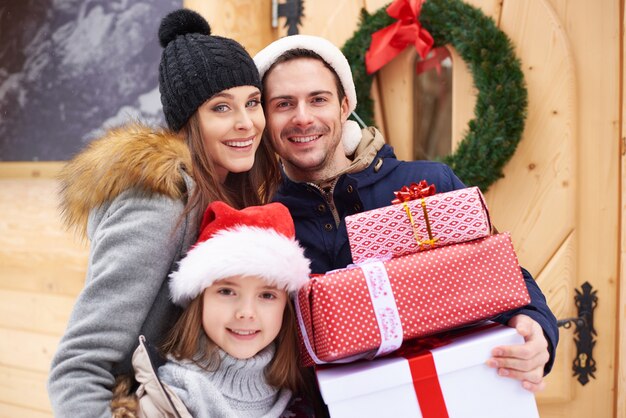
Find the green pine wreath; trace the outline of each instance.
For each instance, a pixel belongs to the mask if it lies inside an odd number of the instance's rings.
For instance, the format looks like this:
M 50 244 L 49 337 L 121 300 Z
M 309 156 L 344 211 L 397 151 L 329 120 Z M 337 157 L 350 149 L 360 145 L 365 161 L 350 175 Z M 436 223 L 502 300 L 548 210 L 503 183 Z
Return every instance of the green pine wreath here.
M 503 175 L 502 170 L 514 153 L 523 132 L 527 108 L 527 93 L 523 74 L 519 60 L 515 55 L 511 41 L 482 11 L 459 0 L 425 0 L 419 19 L 423 27 L 429 31 L 437 46 L 451 45 L 469 66 L 478 94 L 473 118 L 469 123 L 467 132 L 455 152 L 443 159 L 467 186 L 478 186 L 484 191 Z M 351 66 L 356 87 L 358 104 L 356 112 L 366 124 L 373 125 L 373 102 L 369 96 L 373 75 L 367 75 L 365 67 L 365 54 L 371 44 L 371 34 L 395 22 L 386 12 L 386 6 L 370 15 L 363 8 L 357 32 L 345 44 L 342 49 Z

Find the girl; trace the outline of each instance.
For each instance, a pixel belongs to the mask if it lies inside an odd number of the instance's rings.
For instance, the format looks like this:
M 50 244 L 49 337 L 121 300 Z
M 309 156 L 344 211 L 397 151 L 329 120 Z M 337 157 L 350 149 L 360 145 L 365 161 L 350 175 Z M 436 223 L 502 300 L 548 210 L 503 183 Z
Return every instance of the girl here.
M 294 239 L 295 231 L 291 217 L 286 207 L 277 203 L 236 210 L 221 202 L 214 202 L 207 208 L 198 242 L 181 261 L 179 270 L 171 275 L 170 289 L 174 303 L 184 307 L 183 313 L 172 329 L 163 348 L 169 360 L 155 373 L 143 337 L 133 359 L 138 383 L 139 417 L 280 417 L 286 409 L 294 392 L 299 392 L 303 381 L 297 365 L 297 346 L 294 314 L 288 292 L 295 292 L 308 281 L 309 265 L 302 249 Z
M 48 385 L 49 394 L 55 417 L 111 417 L 110 403 L 116 376 L 131 371 L 131 356 L 140 334 L 159 346 L 181 311 L 170 301 L 167 277 L 196 238 L 200 216 L 211 201 L 221 200 L 236 208 L 268 202 L 280 177 L 273 153 L 266 141 L 261 141 L 265 120 L 260 103 L 260 79 L 253 61 L 241 45 L 231 39 L 211 35 L 208 23 L 199 15 L 188 10 L 178 10 L 165 17 L 159 29 L 159 40 L 164 48 L 159 69 L 159 88 L 168 129 L 156 130 L 137 124 L 113 130 L 102 138 L 93 142 L 67 165 L 61 174 L 63 209 L 67 224 L 85 233 L 90 240 L 90 254 L 85 286 L 76 303 L 65 334 L 53 359 Z

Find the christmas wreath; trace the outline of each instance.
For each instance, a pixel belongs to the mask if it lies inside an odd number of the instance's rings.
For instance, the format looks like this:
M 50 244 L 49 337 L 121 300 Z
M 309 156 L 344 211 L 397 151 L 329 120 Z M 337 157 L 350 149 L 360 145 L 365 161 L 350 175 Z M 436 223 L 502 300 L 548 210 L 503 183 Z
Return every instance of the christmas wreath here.
M 346 42 L 342 49 L 351 66 L 356 87 L 358 105 L 356 112 L 366 124 L 373 125 L 373 102 L 369 96 L 373 74 L 366 73 L 366 52 L 370 47 L 374 33 L 392 25 L 409 24 L 428 31 L 435 46 L 451 45 L 469 66 L 478 94 L 473 118 L 469 123 L 467 131 L 455 152 L 443 159 L 455 172 L 465 184 L 479 186 L 484 192 L 498 179 L 503 177 L 502 170 L 514 153 L 523 132 L 527 106 L 527 95 L 523 73 L 510 40 L 482 11 L 459 0 L 426 0 L 411 22 L 405 18 L 403 22 L 390 16 L 385 6 L 372 14 L 362 10 L 358 28 L 353 37 Z M 396 0 L 392 6 L 408 7 L 415 12 L 415 2 Z M 399 43 L 391 41 L 391 50 Z

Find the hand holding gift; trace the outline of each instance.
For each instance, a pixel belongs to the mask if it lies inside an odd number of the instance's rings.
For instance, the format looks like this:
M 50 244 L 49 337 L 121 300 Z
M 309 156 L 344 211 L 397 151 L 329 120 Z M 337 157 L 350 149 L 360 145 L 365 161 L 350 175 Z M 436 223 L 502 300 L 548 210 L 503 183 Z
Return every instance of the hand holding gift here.
M 520 380 L 524 388 L 532 392 L 537 392 L 545 389 L 545 383 L 543 379 L 544 371 L 544 367 L 549 358 L 548 348 L 548 344 L 541 328 L 537 322 L 525 315 L 515 315 L 508 323 L 508 325 L 515 328 L 525 341 L 523 345 L 500 346 L 493 349 L 492 354 L 493 357 L 488 360 L 487 365 L 498 369 L 498 374 L 504 376 Z

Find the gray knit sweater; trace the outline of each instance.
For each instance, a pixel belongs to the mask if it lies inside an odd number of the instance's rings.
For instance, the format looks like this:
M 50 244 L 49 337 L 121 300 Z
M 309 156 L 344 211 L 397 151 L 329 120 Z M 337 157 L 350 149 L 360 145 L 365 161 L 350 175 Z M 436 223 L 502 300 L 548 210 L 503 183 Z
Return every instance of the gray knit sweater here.
M 178 395 L 194 418 L 235 418 L 280 417 L 291 399 L 291 392 L 286 389 L 280 390 L 271 386 L 266 382 L 265 369 L 273 357 L 275 350 L 272 344 L 252 358 L 244 360 L 237 359 L 220 350 L 220 367 L 215 371 L 208 371 L 192 362 L 187 360 L 180 361 L 170 357 L 166 364 L 158 369 L 158 375 L 162 382 L 166 384 Z

